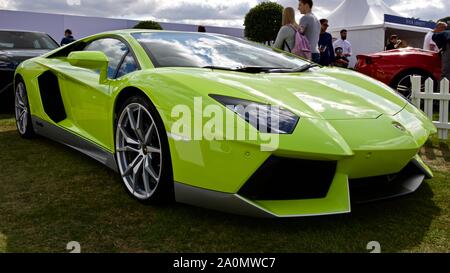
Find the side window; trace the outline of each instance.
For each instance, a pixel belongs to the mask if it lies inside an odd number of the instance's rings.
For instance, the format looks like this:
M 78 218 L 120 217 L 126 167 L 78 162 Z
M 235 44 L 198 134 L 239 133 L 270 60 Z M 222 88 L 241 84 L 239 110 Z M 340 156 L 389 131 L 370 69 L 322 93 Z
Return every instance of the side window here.
M 117 78 L 119 78 L 129 73 L 136 71 L 138 68 L 134 58 L 132 54 L 129 52 L 124 59 L 119 69 L 117 74 Z
M 122 42 L 116 39 L 109 38 L 102 39 L 96 40 L 90 43 L 85 47 L 84 51 L 101 51 L 105 53 L 109 60 L 108 73 L 108 78 L 114 78 L 116 74 L 119 64 L 126 53 L 127 54 L 129 52 L 128 47 Z

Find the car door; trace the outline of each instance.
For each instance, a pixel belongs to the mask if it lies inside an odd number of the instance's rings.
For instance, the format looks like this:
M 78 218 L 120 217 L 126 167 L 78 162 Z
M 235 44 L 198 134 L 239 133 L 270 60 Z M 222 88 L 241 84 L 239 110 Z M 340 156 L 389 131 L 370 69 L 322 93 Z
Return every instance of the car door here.
M 99 83 L 99 72 L 87 69 L 75 67 L 71 67 L 70 71 L 66 75 L 62 92 L 64 96 L 70 104 L 70 110 L 71 124 L 66 124 L 69 126 L 73 125 L 70 129 L 107 149 L 112 151 L 114 145 L 114 141 L 111 123 L 112 111 L 113 104 L 111 96 L 110 81 L 103 83 Z M 113 80 L 125 72 L 118 73 L 124 60 L 129 60 L 130 52 L 129 47 L 123 42 L 115 38 L 101 38 L 88 43 L 83 51 L 103 51 L 109 60 L 108 71 L 108 79 Z

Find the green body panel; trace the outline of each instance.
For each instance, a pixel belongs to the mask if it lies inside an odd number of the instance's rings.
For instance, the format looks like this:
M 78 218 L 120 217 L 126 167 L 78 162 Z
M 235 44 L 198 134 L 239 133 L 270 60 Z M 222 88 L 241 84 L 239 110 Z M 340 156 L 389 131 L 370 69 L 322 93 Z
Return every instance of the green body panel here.
M 31 114 L 84 138 L 114 154 L 114 109 L 118 95 L 132 87 L 145 93 L 156 107 L 168 132 L 174 180 L 184 184 L 225 193 L 236 193 L 249 178 L 271 155 L 304 159 L 338 161 L 338 167 L 332 186 L 326 198 L 315 200 L 265 201 L 248 201 L 279 216 L 324 214 L 350 211 L 348 179 L 396 173 L 406 166 L 415 156 L 431 134 L 436 133 L 436 128 L 422 113 L 381 83 L 355 72 L 332 68 L 318 68 L 303 73 L 281 74 L 253 74 L 197 68 L 155 68 L 144 50 L 128 31 L 119 31 L 87 37 L 86 41 L 104 37 L 120 37 L 128 42 L 140 66 L 140 70 L 114 80 L 101 81 L 99 74 L 92 70 L 71 65 L 66 58 L 45 58 L 55 52 L 23 62 L 15 73 L 24 79 L 28 92 Z M 203 106 L 214 105 L 223 106 L 209 96 L 211 94 L 223 95 L 281 106 L 298 115 L 301 119 L 292 135 L 279 135 L 279 147 L 273 152 L 261 151 L 261 141 L 246 141 L 224 140 L 177 140 L 170 134 L 178 118 L 172 117 L 172 109 L 178 105 L 186 105 L 193 110 L 195 97 L 201 97 Z M 56 125 L 45 113 L 39 91 L 37 76 L 48 70 L 53 71 L 58 77 L 67 118 Z M 247 126 L 244 132 L 260 135 L 253 127 Z M 394 127 L 395 122 L 404 127 L 404 131 Z M 237 118 L 234 113 L 227 110 L 228 117 Z M 199 118 L 205 124 L 209 118 Z M 191 119 L 196 120 L 194 110 Z

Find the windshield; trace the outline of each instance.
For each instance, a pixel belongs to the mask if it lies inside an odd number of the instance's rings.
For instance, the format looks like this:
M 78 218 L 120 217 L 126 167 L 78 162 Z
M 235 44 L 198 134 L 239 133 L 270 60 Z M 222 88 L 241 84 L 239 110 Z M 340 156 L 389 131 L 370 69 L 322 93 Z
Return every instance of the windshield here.
M 263 45 L 228 36 L 214 34 L 173 32 L 144 32 L 132 34 L 141 44 L 147 51 L 155 67 L 226 67 L 230 68 L 245 67 L 265 67 L 287 69 L 293 69 L 309 64 L 307 61 L 281 53 Z
M 0 49 L 42 49 L 51 50 L 57 48 L 58 46 L 55 41 L 51 39 L 48 35 L 41 33 L 26 32 L 10 31 L 0 31 Z

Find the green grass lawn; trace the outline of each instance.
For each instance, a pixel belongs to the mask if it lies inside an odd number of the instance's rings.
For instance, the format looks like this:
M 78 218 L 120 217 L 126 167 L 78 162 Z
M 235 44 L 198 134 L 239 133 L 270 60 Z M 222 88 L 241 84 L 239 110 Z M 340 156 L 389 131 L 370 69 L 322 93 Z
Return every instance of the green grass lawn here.
M 435 171 L 435 178 L 426 182 L 417 193 L 403 198 L 353 207 L 353 213 L 346 215 L 292 219 L 256 219 L 230 215 L 179 204 L 160 206 L 145 206 L 131 199 L 123 189 L 118 175 L 87 157 L 71 149 L 43 138 L 30 141 L 21 139 L 15 130 L 14 122 L 10 115 L 0 115 L 0 252 L 66 252 L 66 244 L 71 241 L 79 241 L 83 252 L 367 252 L 366 246 L 369 241 L 380 241 L 383 252 L 450 252 L 450 157 L 449 142 L 430 141 L 424 150 L 424 158 Z

